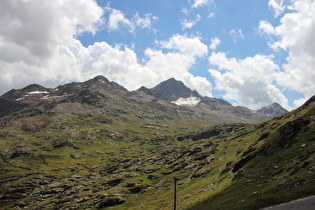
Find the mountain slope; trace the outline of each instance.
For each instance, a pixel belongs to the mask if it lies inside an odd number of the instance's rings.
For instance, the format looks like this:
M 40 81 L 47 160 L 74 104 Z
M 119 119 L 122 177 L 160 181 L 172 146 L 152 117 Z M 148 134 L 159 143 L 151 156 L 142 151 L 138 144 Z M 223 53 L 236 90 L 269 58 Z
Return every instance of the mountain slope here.
M 72 83 L 60 86 L 54 89 L 49 89 L 31 90 L 27 87 L 21 90 L 13 90 L 2 96 L 1 99 L 7 103 L 0 104 L 4 107 L 0 112 L 1 115 L 9 118 L 16 117 L 24 118 L 24 116 L 45 114 L 47 112 L 63 111 L 82 112 L 84 108 L 97 110 L 104 113 L 110 112 L 111 115 L 117 112 L 125 112 L 132 113 L 136 111 L 136 110 L 141 111 L 140 105 L 146 100 L 145 97 L 151 97 L 146 94 L 141 98 L 137 98 L 137 100 L 129 101 L 133 99 L 129 96 L 130 92 L 116 83 L 110 82 L 105 77 L 99 76 L 82 83 Z M 175 109 L 170 103 L 164 103 L 166 109 Z M 5 112 L 5 109 L 9 109 L 11 106 L 12 112 L 10 113 Z M 161 100 L 156 101 L 157 105 Z M 145 101 L 149 103 L 151 101 Z
M 158 93 L 164 98 L 170 102 L 175 101 L 181 98 L 186 98 L 193 97 L 197 99 L 203 98 L 202 97 L 197 91 L 193 91 L 187 87 L 180 81 L 178 81 L 173 78 L 171 78 L 159 84 L 153 88 L 152 89 Z
M 288 112 L 287 110 L 282 107 L 282 106 L 277 103 L 274 103 L 270 105 L 262 108 L 258 110 L 257 109 L 257 113 L 259 113 L 265 115 L 269 115 L 273 117 L 275 117 Z
M 209 209 L 257 209 L 265 206 L 272 205 L 302 197 L 315 194 L 315 128 L 314 124 L 315 104 L 315 95 L 302 106 L 296 110 L 264 123 L 258 125 L 255 131 L 244 136 L 239 139 L 253 138 L 255 133 L 257 135 L 256 140 L 244 151 L 240 153 L 240 159 L 234 162 L 229 170 L 232 179 L 228 186 L 223 190 L 210 196 L 211 197 L 188 209 L 202 209 L 206 207 Z
M 36 85 L 19 90 L 13 90 L 2 96 L 1 110 L 0 131 L 0 208 L 18 208 L 27 207 L 32 209 L 41 208 L 68 208 L 79 205 L 83 208 L 96 207 L 100 208 L 120 204 L 144 189 L 150 184 L 141 186 L 135 179 L 145 178 L 156 170 L 152 166 L 144 164 L 148 157 L 174 147 L 173 140 L 182 135 L 186 136 L 204 129 L 213 125 L 211 119 L 196 115 L 189 109 L 182 109 L 160 97 L 156 97 L 150 90 L 143 88 L 137 91 L 130 92 L 117 84 L 109 81 L 103 77 L 97 77 L 86 82 L 66 84 L 53 89 L 45 89 Z M 120 189 L 115 186 L 129 181 L 138 185 Z M 118 196 L 110 192 L 114 190 L 121 192 Z M 129 190 L 126 197 L 124 191 Z M 164 162 L 169 155 L 165 155 Z M 105 192 L 109 193 L 108 197 Z
M 312 194 L 314 170 L 314 98 L 298 109 L 260 124 L 247 124 L 241 123 L 245 118 L 241 115 L 228 123 L 217 114 L 218 110 L 205 109 L 196 107 L 178 106 L 169 102 L 152 90 L 143 87 L 136 91 L 131 92 L 103 77 L 97 77 L 86 82 L 63 85 L 53 89 L 14 91 L 0 98 L 7 102 L 0 106 L 15 108 L 12 112 L 0 118 L 0 209 L 20 208 L 39 209 L 100 209 L 110 207 L 114 209 L 171 209 L 173 202 L 173 179 L 178 178 L 178 208 L 200 208 L 195 205 L 210 205 L 206 202 L 213 202 L 213 208 L 249 205 L 252 198 L 268 198 L 272 196 L 287 193 L 293 196 Z M 228 110 L 231 105 L 218 99 L 204 98 L 203 107 L 221 105 Z M 240 202 L 239 194 L 244 195 L 244 203 Z M 267 205 L 264 199 L 259 207 Z M 11 94 L 17 91 L 24 92 L 20 94 Z M 256 190 L 256 186 L 261 187 L 262 191 Z M 22 106 L 14 107 L 17 103 Z

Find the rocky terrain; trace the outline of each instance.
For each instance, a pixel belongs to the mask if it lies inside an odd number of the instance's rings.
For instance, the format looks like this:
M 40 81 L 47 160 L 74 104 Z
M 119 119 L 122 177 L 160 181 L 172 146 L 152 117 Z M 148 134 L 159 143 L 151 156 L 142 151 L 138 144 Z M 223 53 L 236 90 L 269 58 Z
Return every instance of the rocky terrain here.
M 277 116 L 285 113 L 289 111 L 286 110 L 277 103 L 274 103 L 268 106 L 260 108 L 262 109 L 257 110 L 257 114 L 258 113 L 265 115 L 271 115 L 269 116 L 275 117 Z
M 274 103 L 268 106 L 262 108 L 258 110 L 251 110 L 245 107 L 241 107 L 239 106 L 235 107 L 226 101 L 222 99 L 218 98 L 213 98 L 201 96 L 197 91 L 189 89 L 180 81 L 174 80 L 176 79 L 172 78 L 162 83 L 151 89 L 168 101 L 175 104 L 180 105 L 187 105 L 195 107 L 200 110 L 200 109 L 204 109 L 213 113 L 218 113 L 219 118 L 226 114 L 224 121 L 228 121 L 228 116 L 232 117 L 233 116 L 245 116 L 253 118 L 258 115 L 265 116 L 265 119 L 283 114 L 289 111 L 286 110 L 277 103 Z
M 185 98 L 194 97 L 200 100 L 202 97 L 197 91 L 193 91 L 187 87 L 180 81 L 178 81 L 173 78 L 171 78 L 159 84 L 153 88 L 152 89 L 162 96 L 162 97 L 171 102 L 174 101 L 178 100 L 180 98 Z
M 192 96 L 172 94 L 177 97 L 166 99 L 154 89 L 141 88 L 131 92 L 116 83 L 101 76 L 82 83 L 72 83 L 53 88 L 45 88 L 38 85 L 31 85 L 19 90 L 12 90 L 0 97 L 0 209 L 7 209 L 164 209 L 172 209 L 173 199 L 173 179 L 178 178 L 177 197 L 178 209 L 254 209 L 309 195 L 315 194 L 314 158 L 315 144 L 315 97 L 311 98 L 300 108 L 273 118 L 233 106 L 224 100 L 197 96 L 201 99 L 196 106 L 176 105 L 170 101 Z

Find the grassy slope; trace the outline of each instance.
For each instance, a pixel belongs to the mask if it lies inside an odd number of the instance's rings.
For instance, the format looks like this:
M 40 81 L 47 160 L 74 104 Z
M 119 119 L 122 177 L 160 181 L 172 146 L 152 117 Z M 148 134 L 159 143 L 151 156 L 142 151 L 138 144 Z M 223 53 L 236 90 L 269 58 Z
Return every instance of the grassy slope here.
M 170 109 L 156 113 L 144 112 L 137 115 L 143 108 L 126 107 L 126 109 L 110 113 L 73 103 L 65 103 L 45 115 L 39 115 L 23 119 L 14 120 L 1 129 L 0 190 L 0 207 L 4 209 L 16 206 L 22 207 L 26 206 L 32 209 L 71 208 L 75 209 L 100 208 L 111 206 L 110 209 L 172 209 L 173 199 L 173 177 L 178 178 L 178 209 L 229 209 L 233 208 L 247 209 L 256 208 L 313 193 L 314 185 L 314 103 L 296 113 L 293 112 L 268 122 L 257 125 L 233 124 L 216 124 L 210 119 L 192 116 L 189 111 L 181 111 L 181 117 L 176 116 L 176 110 Z
M 313 103 L 299 113 L 295 112 L 289 113 L 281 117 L 268 122 L 254 132 L 242 138 L 252 138 L 256 140 L 249 148 L 242 159 L 247 161 L 243 161 L 239 170 L 235 170 L 234 178 L 226 188 L 196 205 L 192 205 L 189 209 L 257 209 L 266 206 L 281 203 L 290 200 L 306 196 L 315 194 L 315 164 L 315 138 L 314 140 L 315 132 L 314 118 L 315 112 L 315 104 Z
M 1 169 L 0 184 L 0 194 L 1 198 L 0 206 L 9 208 L 15 205 L 23 206 L 24 204 L 32 208 L 47 206 L 47 208 L 63 203 L 70 205 L 83 197 L 88 196 L 88 201 L 84 202 L 82 206 L 97 206 L 102 199 L 106 199 L 105 192 L 120 197 L 130 197 L 130 195 L 122 196 L 128 190 L 121 185 L 134 180 L 146 179 L 148 173 L 143 171 L 157 167 L 153 164 L 148 164 L 143 161 L 150 156 L 181 146 L 181 142 L 176 141 L 177 136 L 190 134 L 205 129 L 205 124 L 212 125 L 203 119 L 194 119 L 194 124 L 189 123 L 183 111 L 181 119 L 171 114 L 157 114 L 145 113 L 138 117 L 134 114 L 130 114 L 124 109 L 125 113 L 114 112 L 110 114 L 100 112 L 95 114 L 95 109 L 91 110 L 78 104 L 62 104 L 62 107 L 57 107 L 47 115 L 42 115 L 14 120 L 1 129 L 0 143 L 1 153 L 0 165 Z M 123 182 L 117 186 L 108 186 L 107 181 L 115 179 L 119 176 L 123 177 Z M 63 195 L 71 201 L 60 201 L 63 194 L 69 193 L 69 196 Z M 115 172 L 109 169 L 112 165 L 118 168 Z M 63 183 L 59 185 L 55 188 L 53 183 Z M 69 190 L 76 192 L 75 197 Z M 33 199 L 40 201 L 34 203 Z M 74 109 L 76 113 L 71 112 Z

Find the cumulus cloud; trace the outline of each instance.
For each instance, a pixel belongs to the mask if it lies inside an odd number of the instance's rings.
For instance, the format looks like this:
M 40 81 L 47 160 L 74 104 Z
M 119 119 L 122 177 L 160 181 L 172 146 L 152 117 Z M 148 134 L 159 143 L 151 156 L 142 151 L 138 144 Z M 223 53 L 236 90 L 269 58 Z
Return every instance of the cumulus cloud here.
M 259 24 L 258 28 L 261 33 L 263 34 L 272 35 L 276 33 L 274 26 L 272 24 L 265 20 L 261 20 L 259 23 Z
M 55 70 L 47 68 L 52 62 L 51 58 L 58 57 L 60 45 L 65 44 L 72 41 L 73 37 L 79 35 L 83 32 L 95 33 L 102 22 L 103 10 L 92 0 L 83 1 L 63 0 L 50 1 L 40 0 L 36 1 L 32 0 L 27 1 L 19 0 L 14 1 L 8 0 L 1 1 L 0 14 L 1 25 L 0 30 L 0 69 L 1 73 L 0 78 L 1 79 L 0 90 L 4 90 L 8 87 L 15 87 L 28 84 L 36 78 L 39 82 L 47 80 Z M 59 60 L 54 61 L 59 63 Z
M 257 109 L 275 102 L 277 102 L 286 108 L 290 109 L 287 99 L 285 97 L 277 87 L 275 81 L 279 67 L 273 61 L 273 56 L 260 55 L 256 55 L 253 57 L 248 57 L 244 59 L 228 58 L 226 53 L 221 52 L 217 53 L 213 51 L 209 58 L 210 64 L 217 68 L 208 70 L 216 82 L 215 89 L 225 91 L 224 97 L 230 100 L 234 100 L 240 103 L 240 105 L 246 106 L 253 109 Z
M 277 82 L 284 87 L 289 88 L 304 94 L 305 98 L 308 98 L 315 94 L 315 70 L 315 42 L 314 38 L 315 30 L 315 1 L 308 1 L 300 0 L 295 2 L 286 8 L 291 8 L 291 13 L 286 13 L 281 19 L 280 25 L 274 27 L 273 31 L 271 24 L 268 24 L 270 29 L 263 29 L 266 33 L 269 31 L 274 34 L 276 40 L 269 45 L 276 50 L 282 49 L 288 53 L 287 64 L 283 65 L 283 70 L 277 78 Z
M 221 42 L 219 38 L 217 37 L 213 38 L 211 40 L 211 45 L 208 47 L 212 50 L 216 50 L 218 45 L 220 45 Z
M 156 43 L 160 45 L 164 48 L 178 51 L 182 53 L 182 54 L 194 59 L 196 57 L 204 57 L 208 52 L 207 46 L 203 43 L 201 42 L 199 37 L 189 37 L 177 34 L 175 34 L 167 41 L 160 41 Z
M 132 23 L 129 19 L 125 18 L 125 16 L 121 11 L 114 9 L 109 8 L 108 10 L 111 10 L 111 12 L 109 16 L 108 25 L 109 30 L 116 30 L 120 28 L 120 24 L 125 25 L 123 26 L 129 27 L 132 31 L 133 29 Z
M 194 20 L 189 21 L 186 19 L 182 21 L 181 20 L 182 30 L 189 29 L 193 27 L 195 25 L 201 20 L 201 16 L 198 14 L 197 14 Z
M 0 15 L 2 22 L 0 30 L 1 42 L 2 40 L 1 46 L 9 45 L 15 48 L 19 48 L 24 52 L 26 51 L 33 55 L 44 57 L 50 55 L 57 43 L 67 42 L 67 41 L 71 40 L 73 35 L 78 35 L 86 30 L 94 34 L 97 29 L 97 23 L 102 22 L 101 16 L 103 12 L 101 8 L 93 1 L 67 1 L 57 0 L 53 2 L 48 2 L 43 0 L 37 1 L 15 1 L 5 0 L 1 2 Z M 15 56 L 17 60 L 20 56 Z

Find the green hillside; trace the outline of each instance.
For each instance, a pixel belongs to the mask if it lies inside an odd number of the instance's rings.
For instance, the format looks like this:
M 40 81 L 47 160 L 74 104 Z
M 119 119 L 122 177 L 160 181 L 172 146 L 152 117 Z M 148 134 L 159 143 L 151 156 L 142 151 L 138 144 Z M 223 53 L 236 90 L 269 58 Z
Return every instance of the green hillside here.
M 309 195 L 315 195 L 315 128 L 314 122 L 315 110 L 315 97 L 312 97 L 305 105 L 296 110 L 273 119 L 267 122 L 257 125 L 255 131 L 241 137 L 237 138 L 240 142 L 247 138 L 252 139 L 252 144 L 243 152 L 230 170 L 232 180 L 223 190 L 196 204 L 191 205 L 188 209 L 256 209 L 266 206 L 280 203 Z
M 89 89 L 63 97 L 58 97 L 39 103 L 29 102 L 26 108 L 22 108 L 17 112 L 1 118 L 0 139 L 0 209 L 24 208 L 35 209 L 173 209 L 173 180 L 177 177 L 177 209 L 253 209 L 308 195 L 315 194 L 315 164 L 315 127 L 314 123 L 315 109 L 314 96 L 303 106 L 296 110 L 259 124 L 252 124 L 236 122 L 222 122 L 214 120 L 203 112 L 196 112 L 192 108 L 172 105 L 145 92 L 129 92 L 123 89 L 116 88 L 116 93 L 103 90 Z

